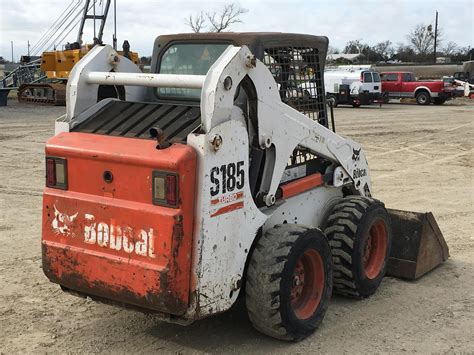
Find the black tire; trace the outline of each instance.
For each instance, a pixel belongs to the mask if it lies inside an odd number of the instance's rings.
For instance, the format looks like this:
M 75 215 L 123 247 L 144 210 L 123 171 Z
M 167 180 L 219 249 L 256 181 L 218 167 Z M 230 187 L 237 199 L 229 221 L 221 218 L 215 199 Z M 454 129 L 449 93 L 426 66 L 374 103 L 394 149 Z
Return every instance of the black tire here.
M 334 291 L 339 294 L 357 298 L 365 298 L 375 293 L 385 275 L 391 244 L 392 236 L 389 216 L 384 206 L 380 201 L 369 198 L 357 196 L 348 196 L 335 205 L 328 219 L 325 231 L 330 243 L 334 267 Z M 369 250 L 373 242 L 374 248 Z
M 359 108 L 361 105 L 362 104 L 352 103 L 352 106 L 355 108 Z
M 311 103 L 315 100 L 314 99 L 311 94 L 308 90 L 304 90 L 303 93 L 303 97 L 301 99 L 303 104 L 306 103 Z
M 428 91 L 422 90 L 424 91 L 419 91 L 416 95 L 416 100 L 417 104 L 422 105 L 429 105 L 431 101 L 431 97 Z
M 436 105 L 443 105 L 446 101 L 446 99 L 436 98 L 434 98 L 433 103 Z
M 293 341 L 298 341 L 312 334 L 318 327 L 322 321 L 327 310 L 332 292 L 333 271 L 330 247 L 326 237 L 319 229 L 314 229 L 292 224 L 277 225 L 260 238 L 253 251 L 248 268 L 245 288 L 246 292 L 246 305 L 249 317 L 255 328 L 265 334 L 278 339 Z M 308 283 L 304 281 L 297 285 L 300 280 L 297 271 L 301 261 L 308 255 L 318 256 L 324 271 L 306 274 Z M 314 288 L 309 287 L 311 279 L 318 280 L 319 292 L 313 292 Z M 307 316 L 299 317 L 296 312 L 301 316 L 302 310 L 306 311 Z M 300 296 L 296 293 L 301 286 Z M 309 305 L 309 309 L 302 307 Z
M 338 100 L 336 96 L 331 94 L 329 95 L 327 95 L 326 100 L 328 105 L 330 105 L 331 100 L 332 101 L 333 107 L 337 107 L 339 103 L 338 104 Z

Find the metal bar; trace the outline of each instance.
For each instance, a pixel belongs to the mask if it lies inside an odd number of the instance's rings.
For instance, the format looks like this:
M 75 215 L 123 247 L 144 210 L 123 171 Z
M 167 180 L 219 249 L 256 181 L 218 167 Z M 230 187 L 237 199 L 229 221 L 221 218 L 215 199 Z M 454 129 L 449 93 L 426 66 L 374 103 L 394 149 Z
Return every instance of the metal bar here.
M 127 73 L 105 72 L 91 72 L 87 74 L 87 82 L 90 84 L 115 85 L 155 87 L 174 88 L 179 88 L 198 89 L 202 88 L 206 75 L 185 75 L 163 74 L 145 74 Z
M 95 10 L 96 0 L 94 0 L 93 5 L 93 25 L 94 37 L 94 41 L 96 41 L 96 12 Z M 85 17 L 88 18 L 88 16 Z
M 88 13 L 88 9 L 90 1 L 91 0 L 86 0 L 85 7 L 84 5 L 83 15 L 81 19 L 80 28 L 79 26 L 78 36 L 76 42 L 79 42 L 77 43 L 82 44 L 82 38 L 86 17 Z
M 108 14 L 109 9 L 111 0 L 107 0 L 105 8 L 101 17 L 100 16 L 101 22 L 98 34 L 98 38 L 100 43 L 102 43 L 102 39 L 105 25 Z
M 113 46 L 114 50 L 117 50 L 117 27 L 116 10 L 116 0 L 114 0 L 114 27 L 113 42 Z
M 334 117 L 333 102 L 331 101 L 329 105 L 330 107 L 330 111 L 332 127 L 333 132 L 336 133 L 335 121 Z

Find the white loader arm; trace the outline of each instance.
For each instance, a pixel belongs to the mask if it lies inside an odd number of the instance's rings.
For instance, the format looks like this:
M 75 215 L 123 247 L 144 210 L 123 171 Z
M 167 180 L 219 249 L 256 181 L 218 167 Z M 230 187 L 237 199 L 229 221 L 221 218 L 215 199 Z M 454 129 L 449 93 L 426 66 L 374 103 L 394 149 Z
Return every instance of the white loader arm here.
M 279 93 L 277 84 L 269 70 L 261 61 L 257 60 L 246 46 L 239 47 L 229 46 L 209 70 L 206 76 L 192 75 L 151 74 L 122 72 L 125 67 L 129 67 L 123 59 L 114 65 L 114 51 L 110 46 L 96 47 L 77 64 L 71 74 L 67 89 L 67 117 L 69 122 L 95 103 L 98 85 L 124 85 L 127 91 L 127 100 L 142 99 L 144 87 L 202 88 L 201 97 L 202 130 L 207 133 L 219 124 L 231 119 L 234 106 L 234 99 L 238 85 L 248 75 L 256 89 L 258 101 L 258 135 L 259 143 L 262 148 L 275 148 L 273 173 L 265 199 L 266 205 L 272 205 L 285 168 L 292 153 L 298 146 L 306 148 L 312 153 L 336 163 L 333 182 L 336 187 L 352 182 L 362 196 L 371 196 L 371 184 L 367 162 L 360 145 L 349 139 L 345 139 L 282 102 Z
M 277 85 L 271 73 L 263 63 L 255 58 L 247 47 L 229 47 L 214 64 L 210 69 L 204 82 L 201 97 L 201 112 L 204 132 L 209 132 L 212 128 L 225 121 L 230 120 L 237 86 L 247 74 L 255 86 L 258 98 L 258 125 L 259 143 L 262 148 L 270 148 L 273 144 L 276 152 L 272 180 L 265 201 L 267 205 L 273 204 L 278 187 L 289 158 L 297 146 L 306 148 L 316 155 L 327 159 L 338 164 L 341 168 L 336 168 L 334 175 L 334 185 L 339 186 L 353 180 L 355 188 L 359 191 L 362 196 L 370 196 L 372 190 L 367 161 L 360 145 L 349 139 L 345 139 L 282 102 L 279 93 Z

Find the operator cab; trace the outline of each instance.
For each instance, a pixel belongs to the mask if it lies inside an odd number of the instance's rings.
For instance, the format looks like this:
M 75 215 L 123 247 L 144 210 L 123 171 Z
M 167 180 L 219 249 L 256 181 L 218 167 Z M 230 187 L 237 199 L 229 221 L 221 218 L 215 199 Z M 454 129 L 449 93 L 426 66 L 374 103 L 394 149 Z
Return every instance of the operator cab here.
M 172 74 L 205 75 L 209 69 L 229 45 L 242 46 L 248 46 L 252 53 L 267 66 L 277 83 L 282 101 L 327 127 L 327 116 L 325 108 L 323 73 L 321 69 L 324 65 L 328 40 L 324 37 L 295 34 L 267 33 L 209 33 L 203 34 L 191 34 L 169 35 L 161 36 L 156 39 L 151 67 L 152 73 Z M 200 100 L 200 89 L 157 88 L 149 90 L 148 98 L 150 101 L 198 104 Z M 316 93 L 315 97 L 308 97 L 299 86 L 300 83 L 309 81 L 311 77 L 311 90 Z M 239 89 L 235 104 L 244 101 Z

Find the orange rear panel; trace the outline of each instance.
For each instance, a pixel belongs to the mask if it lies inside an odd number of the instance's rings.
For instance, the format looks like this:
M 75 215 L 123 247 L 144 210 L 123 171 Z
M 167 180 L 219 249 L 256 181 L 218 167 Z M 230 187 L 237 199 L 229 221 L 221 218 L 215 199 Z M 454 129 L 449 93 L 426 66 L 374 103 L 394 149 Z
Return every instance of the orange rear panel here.
M 42 238 L 44 272 L 50 280 L 75 291 L 180 316 L 185 312 L 189 303 L 196 155 L 191 147 L 181 144 L 175 144 L 165 150 L 157 150 L 155 141 L 79 133 L 63 133 L 49 140 L 46 147 L 46 155 L 67 159 L 68 190 L 46 188 L 44 192 Z M 177 173 L 179 190 L 177 208 L 152 205 L 152 170 Z M 109 183 L 104 181 L 103 174 L 106 170 L 112 172 L 113 180 Z

